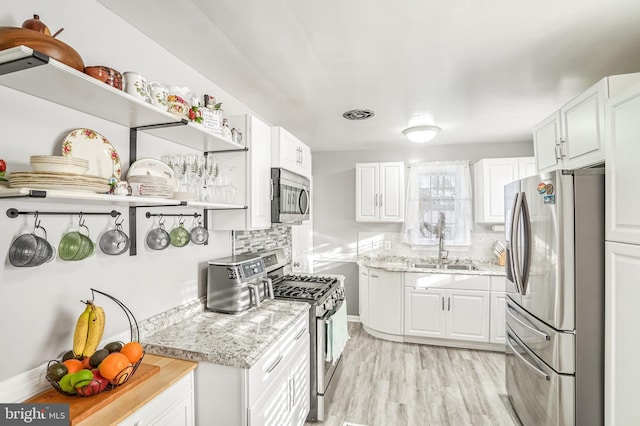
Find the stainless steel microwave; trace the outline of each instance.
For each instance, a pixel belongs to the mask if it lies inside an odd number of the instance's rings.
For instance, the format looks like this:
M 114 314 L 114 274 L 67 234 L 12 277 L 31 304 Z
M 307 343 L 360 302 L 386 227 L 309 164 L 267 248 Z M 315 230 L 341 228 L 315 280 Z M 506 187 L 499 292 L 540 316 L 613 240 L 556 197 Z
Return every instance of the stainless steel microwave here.
M 281 168 L 271 168 L 271 183 L 272 187 L 271 200 L 271 219 L 272 223 L 297 223 L 309 219 L 310 209 L 310 181 L 305 177 L 296 174 Z

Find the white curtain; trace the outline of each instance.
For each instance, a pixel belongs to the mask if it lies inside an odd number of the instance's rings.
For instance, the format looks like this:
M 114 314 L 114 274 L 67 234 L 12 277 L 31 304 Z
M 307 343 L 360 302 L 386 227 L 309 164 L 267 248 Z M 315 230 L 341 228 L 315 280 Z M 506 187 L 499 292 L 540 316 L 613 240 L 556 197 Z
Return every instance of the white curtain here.
M 405 242 L 415 245 L 429 245 L 438 244 L 438 238 L 437 233 L 428 232 L 437 226 L 439 218 L 444 214 L 444 239 L 446 244 L 451 245 L 467 246 L 471 244 L 472 214 L 472 194 L 469 161 L 450 161 L 448 162 L 428 162 L 412 164 L 409 173 L 406 201 L 405 218 L 403 233 Z

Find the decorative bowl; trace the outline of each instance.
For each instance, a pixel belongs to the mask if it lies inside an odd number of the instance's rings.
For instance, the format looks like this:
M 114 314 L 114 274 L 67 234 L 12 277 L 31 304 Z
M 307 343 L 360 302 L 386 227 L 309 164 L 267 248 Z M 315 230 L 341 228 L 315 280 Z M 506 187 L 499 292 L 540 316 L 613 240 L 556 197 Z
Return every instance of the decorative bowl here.
M 121 73 L 115 69 L 103 66 L 90 66 L 84 68 L 84 73 L 101 81 L 106 84 L 118 89 L 121 90 L 123 89 L 123 78 Z
M 22 45 L 26 46 L 42 53 L 81 72 L 84 70 L 84 63 L 78 52 L 63 42 L 51 36 L 29 29 L 0 26 L 0 50 L 3 50 Z

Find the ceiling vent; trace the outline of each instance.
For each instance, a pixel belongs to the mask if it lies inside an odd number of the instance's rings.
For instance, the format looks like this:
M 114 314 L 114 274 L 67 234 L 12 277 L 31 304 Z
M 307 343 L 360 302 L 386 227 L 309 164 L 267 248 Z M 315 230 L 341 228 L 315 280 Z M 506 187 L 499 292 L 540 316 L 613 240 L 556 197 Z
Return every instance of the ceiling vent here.
M 365 109 L 352 109 L 354 110 L 345 111 L 347 112 L 343 113 L 343 117 L 348 120 L 364 120 L 372 117 L 375 115 L 373 111 Z

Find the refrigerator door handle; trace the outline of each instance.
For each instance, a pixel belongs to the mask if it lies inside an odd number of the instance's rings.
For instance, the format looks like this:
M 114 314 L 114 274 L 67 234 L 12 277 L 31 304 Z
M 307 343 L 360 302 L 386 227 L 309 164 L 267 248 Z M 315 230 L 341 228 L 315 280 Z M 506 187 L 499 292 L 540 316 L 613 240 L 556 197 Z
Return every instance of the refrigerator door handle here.
M 510 253 L 511 257 L 510 262 L 514 280 L 519 293 L 524 295 L 524 289 L 522 279 L 522 272 L 520 268 L 519 238 L 518 240 L 522 205 L 523 192 L 519 192 L 514 200 L 514 204 L 511 225 L 511 233 L 510 237 L 511 249 Z
M 506 342 L 508 346 L 515 356 L 517 357 L 525 364 L 535 372 L 545 378 L 545 380 L 550 381 L 550 376 L 525 359 L 514 347 L 511 343 L 512 339 L 519 347 L 520 345 L 518 343 L 508 331 L 507 336 Z
M 507 304 L 506 312 L 513 320 L 517 322 L 522 326 L 534 334 L 546 340 L 546 341 L 550 341 L 550 337 L 548 334 L 541 331 L 531 326 L 515 316 L 512 312 L 516 312 L 511 308 L 509 304 Z
M 520 276 L 522 291 L 522 295 L 526 294 L 527 290 L 531 263 L 531 234 L 532 236 L 530 217 L 528 205 L 526 198 L 526 194 L 522 193 L 521 203 L 522 219 L 525 239 L 524 244 L 524 251 L 523 255 L 524 259 L 524 264 Z

